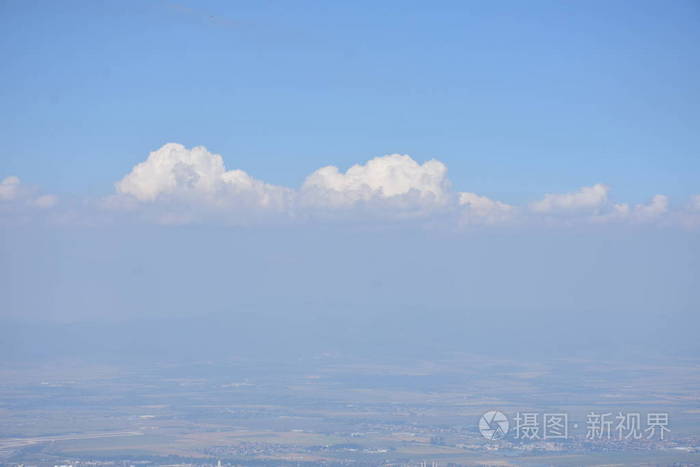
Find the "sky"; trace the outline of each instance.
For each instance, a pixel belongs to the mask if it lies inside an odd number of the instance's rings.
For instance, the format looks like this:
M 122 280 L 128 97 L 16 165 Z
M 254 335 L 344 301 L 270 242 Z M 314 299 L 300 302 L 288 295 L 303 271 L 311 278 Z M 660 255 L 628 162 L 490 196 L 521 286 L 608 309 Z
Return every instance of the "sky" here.
M 150 152 L 169 142 L 205 147 L 225 157 L 228 165 L 275 184 L 297 188 L 310 172 L 328 164 L 346 168 L 384 154 L 408 154 L 421 162 L 434 158 L 444 162 L 456 187 L 513 203 L 533 201 L 546 192 L 566 192 L 585 185 L 608 183 L 622 200 L 638 204 L 658 192 L 683 200 L 697 191 L 700 170 L 699 148 L 700 8 L 694 1 L 488 2 L 352 2 L 173 2 L 152 0 L 144 2 L 65 2 L 3 1 L 0 46 L 6 71 L 0 78 L 1 121 L 4 145 L 0 174 L 16 175 L 53 193 L 103 195 Z
M 109 340 L 111 326 L 121 322 L 128 334 L 148 326 L 181 335 L 196 321 L 210 331 L 253 329 L 280 337 L 297 323 L 330 347 L 343 328 L 358 329 L 349 347 L 396 338 L 399 348 L 410 348 L 423 332 L 432 340 L 456 343 L 451 349 L 483 350 L 483 327 L 497 327 L 521 345 L 528 334 L 541 344 L 552 330 L 558 334 L 546 351 L 559 351 L 586 329 L 577 349 L 593 352 L 596 342 L 642 348 L 650 340 L 688 356 L 699 356 L 688 332 L 698 325 L 700 245 L 700 4 L 693 1 L 310 2 L 241 2 L 189 1 L 51 2 L 2 0 L 0 4 L 0 49 L 4 72 L 0 74 L 0 247 L 1 345 L 23 355 L 47 355 L 63 345 L 38 349 L 17 345 L 17 335 L 61 335 L 70 326 L 83 325 L 78 342 L 92 332 Z

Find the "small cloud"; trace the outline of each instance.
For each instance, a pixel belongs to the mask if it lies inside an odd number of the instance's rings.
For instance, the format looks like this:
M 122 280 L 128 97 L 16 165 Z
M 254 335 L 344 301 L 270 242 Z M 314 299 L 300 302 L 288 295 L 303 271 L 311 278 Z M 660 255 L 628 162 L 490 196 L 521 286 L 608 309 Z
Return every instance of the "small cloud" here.
M 51 194 L 41 194 L 37 188 L 23 183 L 18 176 L 9 176 L 0 180 L 0 224 L 7 225 L 17 225 L 47 217 L 39 213 L 56 205 L 58 201 L 58 197 Z
M 494 224 L 506 222 L 512 220 L 515 213 L 515 208 L 511 205 L 469 192 L 461 192 L 458 197 L 458 205 L 463 208 L 462 219 L 462 223 L 471 224 Z
M 648 204 L 637 204 L 631 214 L 634 218 L 641 221 L 646 221 L 655 219 L 664 214 L 668 211 L 668 196 L 657 194 L 651 200 Z
M 677 213 L 677 217 L 681 225 L 687 228 L 691 228 L 692 229 L 700 227 L 700 194 L 698 194 L 690 197 L 684 208 Z
M 606 185 L 600 184 L 581 188 L 577 191 L 568 193 L 556 194 L 546 194 L 543 199 L 530 204 L 530 209 L 535 212 L 540 213 L 561 213 L 575 211 L 595 210 L 601 207 L 606 203 L 609 189 Z
M 668 212 L 668 196 L 657 194 L 646 204 L 641 203 L 632 207 L 626 203 L 614 204 L 609 212 L 607 212 L 596 216 L 592 219 L 597 222 L 614 222 L 627 221 L 635 223 L 642 223 L 656 221 Z
M 21 182 L 19 178 L 15 176 L 8 176 L 0 181 L 0 201 L 9 201 L 17 198 L 20 193 Z
M 37 207 L 45 209 L 53 207 L 58 201 L 57 196 L 49 194 L 43 195 L 38 197 L 31 201 L 31 204 Z
M 27 205 L 34 207 L 47 208 L 54 206 L 58 200 L 57 196 L 50 194 L 36 196 L 37 188 L 28 186 L 21 182 L 20 178 L 16 176 L 8 176 L 0 181 L 0 202 L 7 204 L 12 204 L 16 206 Z

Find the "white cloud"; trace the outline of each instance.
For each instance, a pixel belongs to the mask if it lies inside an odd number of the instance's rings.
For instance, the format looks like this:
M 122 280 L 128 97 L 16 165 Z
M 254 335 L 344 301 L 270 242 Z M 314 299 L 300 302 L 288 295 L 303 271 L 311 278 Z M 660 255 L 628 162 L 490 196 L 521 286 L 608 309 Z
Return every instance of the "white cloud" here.
M 691 223 L 681 220 L 680 213 L 669 213 L 668 198 L 663 195 L 655 195 L 649 203 L 632 206 L 625 203 L 612 203 L 609 199 L 610 188 L 603 184 L 585 186 L 569 193 L 549 193 L 539 200 L 522 207 L 512 205 L 470 192 L 452 191 L 445 164 L 436 160 L 419 163 L 408 155 L 392 154 L 374 158 L 362 164 L 354 165 L 344 172 L 334 166 L 323 167 L 309 174 L 300 188 L 295 189 L 272 185 L 256 179 L 241 170 L 227 170 L 222 157 L 201 146 L 189 149 L 179 144 L 168 143 L 148 156 L 115 185 L 117 194 L 102 201 L 102 207 L 124 208 L 143 218 L 169 224 L 178 224 L 208 220 L 249 224 L 263 220 L 275 222 L 306 221 L 313 219 L 351 221 L 418 220 L 431 227 L 451 222 L 455 225 L 485 225 L 570 226 L 582 223 L 635 223 L 660 222 Z M 20 180 L 10 177 L 1 182 L 0 197 L 13 197 Z M 690 220 L 693 212 L 700 213 L 700 194 L 692 199 L 684 215 Z M 32 205 L 48 207 L 55 203 L 55 198 L 45 195 L 34 200 Z
M 648 204 L 637 204 L 632 212 L 632 214 L 636 219 L 641 221 L 652 220 L 664 214 L 668 211 L 668 197 L 664 195 L 656 194 Z
M 199 202 L 211 207 L 283 208 L 288 202 L 291 190 L 265 183 L 252 177 L 242 170 L 226 170 L 222 156 L 210 153 L 206 148 L 201 146 L 190 149 L 175 143 L 168 143 L 150 154 L 145 161 L 135 166 L 132 171 L 116 184 L 117 193 L 143 203 L 150 203 L 158 201 Z M 129 202 L 123 199 L 118 202 Z
M 8 176 L 0 181 L 0 201 L 7 201 L 15 199 L 19 195 L 21 182 L 19 178 L 15 176 Z
M 435 159 L 420 164 L 407 155 L 394 154 L 375 158 L 363 164 L 356 165 L 344 172 L 333 166 L 324 167 L 315 171 L 307 177 L 302 187 L 297 190 L 271 185 L 255 179 L 242 170 L 227 171 L 221 156 L 210 152 L 204 147 L 186 148 L 180 144 L 170 143 L 151 153 L 145 161 L 138 164 L 121 180 L 115 184 L 117 194 L 102 201 L 104 207 L 135 210 L 162 223 L 176 223 L 189 222 L 208 215 L 215 211 L 220 212 L 243 207 L 250 216 L 269 209 L 289 219 L 294 218 L 322 217 L 328 219 L 356 219 L 368 216 L 375 218 L 413 218 L 428 215 L 442 208 L 448 208 L 455 198 L 449 187 L 446 166 Z
M 458 198 L 458 204 L 463 210 L 461 218 L 462 223 L 471 224 L 493 224 L 505 222 L 512 220 L 515 213 L 515 208 L 511 205 L 469 192 L 460 192 Z
M 600 184 L 581 188 L 577 191 L 568 193 L 556 194 L 546 194 L 543 199 L 530 204 L 531 210 L 538 213 L 550 213 L 580 211 L 589 211 L 598 209 L 606 203 L 609 189 L 606 185 Z
M 41 194 L 37 188 L 23 183 L 18 176 L 8 176 L 0 180 L 0 225 L 4 226 L 15 225 L 24 225 L 31 222 L 49 220 L 55 220 L 53 207 L 58 203 L 58 197 L 50 194 Z
M 626 203 L 614 204 L 611 209 L 607 212 L 594 216 L 592 220 L 598 222 L 627 222 L 640 223 L 656 221 L 664 216 L 668 211 L 668 196 L 657 194 L 646 204 L 638 204 L 632 207 Z
M 354 165 L 344 173 L 334 166 L 328 166 L 317 170 L 307 177 L 301 189 L 302 204 L 306 206 L 329 207 L 352 207 L 360 204 L 377 203 L 382 206 L 390 206 L 407 209 L 424 209 L 444 205 L 449 199 L 449 184 L 446 165 L 436 160 L 430 160 L 420 165 L 408 155 L 392 154 L 372 159 L 363 165 Z
M 58 197 L 54 195 L 48 194 L 36 196 L 37 189 L 29 186 L 21 182 L 20 178 L 16 176 L 8 176 L 0 181 L 0 200 L 6 207 L 10 206 L 14 209 L 29 206 L 29 207 L 48 208 L 53 207 L 58 201 Z

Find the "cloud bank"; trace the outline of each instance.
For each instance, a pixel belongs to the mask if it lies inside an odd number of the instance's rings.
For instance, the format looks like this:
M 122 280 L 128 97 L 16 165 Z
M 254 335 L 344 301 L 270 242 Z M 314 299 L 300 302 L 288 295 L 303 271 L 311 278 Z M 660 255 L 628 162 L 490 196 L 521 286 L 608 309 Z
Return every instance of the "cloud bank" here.
M 201 146 L 189 149 L 179 144 L 169 143 L 152 153 L 116 184 L 116 194 L 109 200 L 112 206 L 127 206 L 131 209 L 151 213 L 158 222 L 192 222 L 207 214 L 234 223 L 264 218 L 280 220 L 370 220 L 393 221 L 406 219 L 447 222 L 460 227 L 510 225 L 567 225 L 581 223 L 657 223 L 670 220 L 668 198 L 660 194 L 654 195 L 648 204 L 613 203 L 610 199 L 611 188 L 601 182 L 566 193 L 550 193 L 523 206 L 516 206 L 475 193 L 454 191 L 445 164 L 435 159 L 420 163 L 408 155 L 392 154 L 374 158 L 362 164 L 357 164 L 344 171 L 335 166 L 322 167 L 308 175 L 300 188 L 295 189 L 268 184 L 254 178 L 241 169 L 227 170 L 222 157 Z M 700 213 L 700 195 L 691 201 L 692 209 L 686 209 L 681 215 L 692 218 L 691 210 Z
M 445 164 L 435 159 L 420 163 L 408 155 L 388 154 L 353 166 L 344 171 L 335 166 L 322 167 L 309 174 L 298 189 L 266 183 L 237 168 L 227 170 L 223 157 L 200 146 L 189 149 L 178 143 L 168 143 L 153 152 L 115 184 L 115 192 L 98 203 L 101 213 L 119 212 L 162 224 L 204 222 L 211 221 L 228 224 L 250 224 L 260 222 L 393 222 L 409 220 L 431 225 L 443 225 L 461 228 L 480 226 L 563 226 L 585 224 L 633 224 L 678 225 L 695 228 L 700 226 L 700 195 L 693 196 L 685 205 L 672 211 L 668 196 L 655 193 L 647 203 L 633 204 L 612 201 L 610 186 L 599 183 L 562 193 L 546 193 L 541 198 L 518 206 L 473 192 L 453 190 Z M 55 206 L 59 198 L 26 187 L 17 177 L 11 176 L 0 180 L 0 209 L 21 206 L 37 210 L 46 210 Z

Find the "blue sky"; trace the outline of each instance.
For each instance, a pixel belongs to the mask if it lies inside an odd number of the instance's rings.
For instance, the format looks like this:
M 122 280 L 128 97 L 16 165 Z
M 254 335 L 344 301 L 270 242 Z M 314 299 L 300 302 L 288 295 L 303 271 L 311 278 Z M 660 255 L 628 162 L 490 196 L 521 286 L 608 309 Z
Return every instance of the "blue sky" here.
M 0 350 L 53 355 L 42 339 L 22 338 L 22 351 L 17 336 L 63 336 L 64 327 L 26 330 L 25 323 L 99 323 L 99 332 L 85 327 L 86 342 L 122 341 L 121 335 L 140 336 L 149 326 L 187 337 L 193 320 L 221 335 L 243 335 L 260 325 L 283 337 L 294 327 L 332 342 L 350 336 L 358 349 L 370 335 L 380 347 L 395 337 L 399 354 L 425 335 L 460 352 L 484 349 L 484 331 L 496 328 L 514 339 L 507 351 L 521 355 L 525 337 L 547 345 L 548 352 L 573 346 L 584 354 L 665 350 L 696 358 L 700 299 L 700 3 L 688 1 L 230 2 L 199 1 L 0 1 L 0 128 L 3 144 L 0 167 Z M 123 321 L 130 331 L 115 333 L 110 323 Z M 170 333 L 162 331 L 164 352 L 170 350 Z M 347 331 L 356 318 L 360 331 Z
M 700 190 L 700 7 L 693 1 L 487 2 L 155 2 L 2 2 L 0 49 L 6 71 L 0 75 L 1 125 L 4 143 L 0 176 L 15 175 L 52 193 L 97 197 L 113 192 L 113 184 L 165 142 L 204 146 L 223 156 L 229 169 L 239 168 L 270 183 L 298 187 L 309 173 L 329 163 L 344 169 L 383 154 L 402 152 L 421 162 L 435 157 L 447 165 L 453 186 L 512 203 L 533 201 L 548 192 L 565 192 L 596 183 L 608 183 L 616 197 L 630 203 L 643 202 L 658 192 L 679 203 Z

